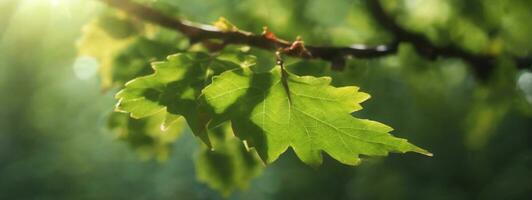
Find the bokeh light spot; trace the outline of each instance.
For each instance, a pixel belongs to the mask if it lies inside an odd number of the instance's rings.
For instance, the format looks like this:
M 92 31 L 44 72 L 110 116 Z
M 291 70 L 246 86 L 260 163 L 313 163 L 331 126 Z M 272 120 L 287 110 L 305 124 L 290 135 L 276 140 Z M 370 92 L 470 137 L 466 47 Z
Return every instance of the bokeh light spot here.
M 532 104 L 532 72 L 527 71 L 527 72 L 522 73 L 519 77 L 517 83 L 518 88 L 522 90 L 528 103 Z
M 60 5 L 60 0 L 51 0 L 50 2 L 53 7 L 56 7 Z
M 76 77 L 82 80 L 86 80 L 92 77 L 97 73 L 97 69 L 99 64 L 98 62 L 95 58 L 88 56 L 79 56 L 75 61 L 73 66 L 73 70 Z

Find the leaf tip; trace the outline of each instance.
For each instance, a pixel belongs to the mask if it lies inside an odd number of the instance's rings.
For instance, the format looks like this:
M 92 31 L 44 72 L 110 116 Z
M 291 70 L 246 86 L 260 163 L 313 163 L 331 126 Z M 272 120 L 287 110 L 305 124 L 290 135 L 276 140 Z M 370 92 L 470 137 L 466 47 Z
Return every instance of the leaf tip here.
M 424 149 L 417 147 L 416 148 L 414 151 L 415 152 L 429 157 L 433 157 L 434 156 L 433 153 L 430 152 Z
M 433 153 L 426 151 L 424 152 L 421 153 L 421 154 L 431 157 L 435 156 L 433 154 Z
M 119 113 L 130 113 L 122 108 L 122 104 L 121 100 L 123 99 L 120 99 L 115 105 L 113 111 Z

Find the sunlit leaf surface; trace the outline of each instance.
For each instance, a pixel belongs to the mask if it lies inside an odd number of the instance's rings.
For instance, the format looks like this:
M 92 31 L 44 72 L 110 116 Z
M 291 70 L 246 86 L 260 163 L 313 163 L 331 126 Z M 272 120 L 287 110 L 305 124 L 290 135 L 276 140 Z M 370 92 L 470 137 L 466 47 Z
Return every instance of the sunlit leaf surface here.
M 355 165 L 360 162 L 359 155 L 381 156 L 386 155 L 390 152 L 404 152 L 411 151 L 429 155 L 430 153 L 409 143 L 405 140 L 393 137 L 388 133 L 392 128 L 378 122 L 355 118 L 350 113 L 361 109 L 360 103 L 370 97 L 367 93 L 358 92 L 358 87 L 347 87 L 335 88 L 330 85 L 330 78 L 325 77 L 319 78 L 307 76 L 302 77 L 288 73 L 287 88 L 283 84 L 281 68 L 277 67 L 268 73 L 254 73 L 248 69 L 229 71 L 215 78 L 212 84 L 203 90 L 207 102 L 215 108 L 215 112 L 225 116 L 227 120 L 231 120 L 236 135 L 245 140 L 252 146 L 256 148 L 262 159 L 269 163 L 277 159 L 288 147 L 292 147 L 301 160 L 310 165 L 319 165 L 322 161 L 321 151 L 324 151 L 339 161 L 346 164 Z

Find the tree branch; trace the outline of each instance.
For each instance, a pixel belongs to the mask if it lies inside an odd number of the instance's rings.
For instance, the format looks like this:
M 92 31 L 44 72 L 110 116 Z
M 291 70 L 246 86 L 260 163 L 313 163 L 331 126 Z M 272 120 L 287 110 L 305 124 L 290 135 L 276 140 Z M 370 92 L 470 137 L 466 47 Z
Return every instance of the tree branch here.
M 144 5 L 139 4 L 129 0 L 101 0 L 111 6 L 124 11 L 133 16 L 152 22 L 161 26 L 181 32 L 188 37 L 192 42 L 196 42 L 209 39 L 217 39 L 222 40 L 224 44 L 244 44 L 263 49 L 274 51 L 280 49 L 289 49 L 299 41 L 292 42 L 286 41 L 273 36 L 268 32 L 261 35 L 256 35 L 252 33 L 241 31 L 223 31 L 213 26 L 195 23 L 180 19 L 172 18 Z M 303 45 L 307 52 L 289 51 L 285 51 L 284 54 L 291 56 L 305 58 L 315 58 L 322 59 L 333 63 L 343 62 L 347 57 L 368 58 L 378 57 L 395 53 L 397 49 L 397 45 L 380 45 L 372 47 L 357 44 L 346 47 L 337 47 L 321 46 Z
M 283 49 L 285 55 L 303 58 L 316 58 L 328 61 L 333 64 L 333 69 L 342 69 L 345 63 L 345 59 L 352 57 L 361 58 L 373 58 L 393 54 L 397 52 L 399 42 L 411 42 L 419 54 L 430 59 L 434 59 L 438 56 L 460 58 L 470 63 L 475 73 L 481 78 L 485 78 L 489 75 L 496 64 L 496 57 L 492 55 L 477 55 L 467 52 L 460 48 L 454 46 L 438 47 L 432 44 L 424 35 L 410 32 L 400 26 L 386 13 L 378 0 L 369 0 L 369 7 L 376 20 L 395 35 L 397 41 L 391 44 L 374 46 L 368 46 L 358 44 L 342 47 L 303 45 L 302 41 L 298 40 L 291 42 L 277 38 L 270 32 L 266 30 L 263 34 L 259 35 L 239 30 L 231 31 L 227 31 L 221 30 L 211 25 L 199 24 L 165 15 L 156 10 L 130 0 L 100 0 L 111 6 L 124 11 L 131 15 L 173 30 L 179 31 L 188 37 L 192 43 L 212 39 L 216 39 L 220 40 L 225 44 L 244 44 L 255 47 L 272 51 Z M 532 58 L 516 58 L 515 60 L 518 68 L 526 68 L 532 65 Z
M 396 38 L 397 42 L 406 42 L 411 43 L 419 54 L 429 59 L 433 60 L 439 56 L 446 57 L 455 57 L 460 58 L 470 63 L 475 73 L 481 78 L 487 78 L 495 67 L 497 58 L 495 55 L 485 54 L 473 54 L 453 45 L 441 47 L 436 46 L 427 38 L 422 34 L 411 32 L 403 28 L 395 22 L 395 20 L 385 12 L 382 5 L 379 0 L 368 0 L 369 10 L 378 23 L 379 23 L 385 28 L 392 32 Z M 517 68 L 522 69 L 529 68 L 532 64 L 532 58 L 523 57 L 523 58 L 516 57 L 514 58 Z

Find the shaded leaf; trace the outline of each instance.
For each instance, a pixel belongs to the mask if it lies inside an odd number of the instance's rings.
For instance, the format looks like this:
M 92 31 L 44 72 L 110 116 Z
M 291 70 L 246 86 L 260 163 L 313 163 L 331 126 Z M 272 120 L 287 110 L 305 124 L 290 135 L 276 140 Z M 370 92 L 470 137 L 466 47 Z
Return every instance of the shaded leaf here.
M 205 146 L 202 146 L 197 156 L 196 163 L 196 173 L 199 180 L 206 183 L 212 188 L 219 191 L 223 195 L 227 197 L 228 195 L 237 189 L 244 189 L 248 186 L 250 181 L 261 173 L 264 168 L 264 166 L 255 150 L 247 150 L 244 145 L 239 139 L 235 137 L 229 125 L 224 125 L 212 130 L 210 136 L 211 142 L 213 143 L 214 149 L 212 150 Z
M 111 71 L 113 86 L 118 86 L 122 87 L 126 82 L 137 77 L 147 75 L 153 72 L 153 70 L 150 63 L 154 61 L 165 59 L 167 55 L 176 53 L 178 49 L 167 43 L 143 37 L 139 37 L 126 47 L 120 50 L 120 52 L 115 56 L 111 67 Z
M 183 118 L 175 120 L 170 124 L 163 128 L 161 125 L 166 116 L 161 113 L 147 118 L 139 119 L 134 119 L 123 113 L 118 113 L 114 112 L 109 118 L 108 125 L 110 129 L 117 133 L 117 138 L 126 142 L 139 153 L 142 158 L 147 159 L 154 157 L 160 160 L 165 160 L 168 158 L 172 143 L 173 144 L 183 131 L 184 126 L 184 122 Z
M 189 53 L 185 54 L 177 54 L 168 57 L 167 61 L 153 63 L 154 73 L 147 76 L 137 78 L 127 83 L 124 89 L 117 93 L 116 97 L 119 101 L 116 107 L 117 111 L 128 112 L 134 118 L 144 118 L 162 112 L 166 113 L 169 118 L 175 118 L 174 114 L 184 116 L 188 124 L 196 135 L 202 139 L 205 143 L 209 144 L 206 130 L 206 126 L 210 119 L 210 117 L 206 111 L 197 100 L 201 93 L 201 89 L 210 82 L 210 77 L 214 74 L 218 74 L 226 70 L 238 68 L 237 64 L 230 62 L 219 60 L 203 53 Z

